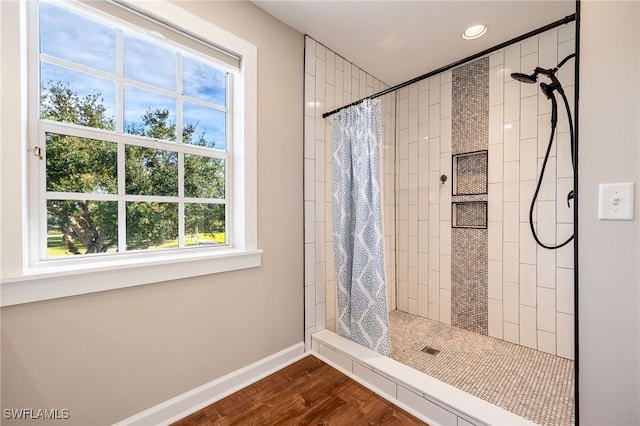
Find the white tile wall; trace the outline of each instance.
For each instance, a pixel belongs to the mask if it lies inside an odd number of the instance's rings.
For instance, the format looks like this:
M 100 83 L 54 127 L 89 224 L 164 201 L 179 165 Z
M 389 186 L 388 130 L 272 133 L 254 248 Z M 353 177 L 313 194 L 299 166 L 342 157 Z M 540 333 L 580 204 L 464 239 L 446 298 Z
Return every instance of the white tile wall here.
M 529 229 L 529 208 L 550 136 L 550 103 L 540 91 L 539 86 L 522 84 L 510 78 L 512 72 L 531 73 L 536 66 L 552 67 L 574 49 L 574 24 L 569 25 L 490 54 L 489 97 L 488 244 L 489 272 L 489 335 L 573 359 L 573 243 L 555 252 L 536 246 Z M 451 321 L 451 152 L 452 74 L 450 70 L 402 89 L 384 100 L 384 133 L 387 144 L 384 158 L 385 210 L 388 248 L 389 306 L 444 322 Z M 385 88 L 384 84 L 308 37 L 305 55 L 305 101 L 317 107 L 305 107 L 305 222 L 305 257 L 305 289 L 314 293 L 304 299 L 308 307 L 306 331 L 335 327 L 335 288 L 332 245 L 331 208 L 331 121 L 322 119 L 321 113 Z M 541 239 L 551 245 L 565 240 L 573 231 L 573 208 L 566 207 L 566 197 L 572 186 L 573 175 L 566 118 L 560 101 L 558 130 L 534 212 L 534 224 Z M 569 62 L 558 74 L 572 105 L 573 99 L 573 68 Z M 439 180 L 443 173 L 449 178 L 444 186 Z

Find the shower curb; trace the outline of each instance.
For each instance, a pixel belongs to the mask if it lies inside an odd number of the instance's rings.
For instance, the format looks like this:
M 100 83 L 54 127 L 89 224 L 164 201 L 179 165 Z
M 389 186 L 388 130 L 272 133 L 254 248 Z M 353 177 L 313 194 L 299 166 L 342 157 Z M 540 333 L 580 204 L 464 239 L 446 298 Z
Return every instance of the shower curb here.
M 484 425 L 509 426 L 514 425 L 531 426 L 535 423 L 440 381 L 392 359 L 335 334 L 329 330 L 325 329 L 312 334 L 312 352 L 321 359 L 391 402 L 432 425 L 455 425 L 462 426 L 475 425 L 480 426 Z

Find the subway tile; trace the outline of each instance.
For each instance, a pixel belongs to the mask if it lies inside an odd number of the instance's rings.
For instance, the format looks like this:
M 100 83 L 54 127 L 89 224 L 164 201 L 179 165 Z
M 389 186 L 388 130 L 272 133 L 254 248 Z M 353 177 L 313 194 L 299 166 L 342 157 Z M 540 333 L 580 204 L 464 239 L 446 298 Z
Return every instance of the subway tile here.
M 409 299 L 417 299 L 418 295 L 418 267 L 410 267 L 408 271 L 408 295 Z
M 452 120 L 451 116 L 440 119 L 440 134 L 441 152 L 451 152 L 452 148 Z
M 569 41 L 574 39 L 576 31 L 575 26 L 575 22 L 572 22 L 559 28 L 558 31 L 558 42 L 561 43 Z
M 504 49 L 504 53 L 505 75 L 505 82 L 511 82 L 513 81 L 510 76 L 510 74 L 516 72 L 520 72 L 520 61 L 521 63 L 520 44 L 514 44 Z
M 428 318 L 429 312 L 428 285 L 418 285 L 418 315 L 422 317 Z
M 502 300 L 503 274 L 502 265 L 502 261 L 488 260 L 488 299 Z
M 515 344 L 519 344 L 519 325 L 517 324 L 505 321 L 503 324 L 504 340 Z
M 503 240 L 506 242 L 512 242 L 517 244 L 519 240 L 520 227 L 519 216 L 519 204 L 516 202 L 505 202 L 503 205 Z
M 418 205 L 409 205 L 408 228 L 408 232 L 410 236 L 418 236 Z
M 514 121 L 503 124 L 504 145 L 504 162 L 511 162 L 520 160 L 520 121 Z
M 418 113 L 417 109 L 415 110 L 410 110 L 409 113 L 408 127 L 409 133 L 409 142 L 417 142 L 419 134 L 418 117 Z
M 531 138 L 527 139 L 519 140 L 520 150 L 520 180 L 536 180 L 538 173 L 538 158 L 537 154 L 538 144 L 537 146 L 538 140 L 535 138 Z
M 325 301 L 326 316 L 325 314 L 327 320 L 334 319 L 335 315 L 336 294 L 335 280 L 330 280 L 326 282 L 325 293 Z
M 408 311 L 408 285 L 407 281 L 399 280 L 397 282 L 398 287 L 397 298 L 397 305 L 399 310 L 406 312 Z
M 503 202 L 519 202 L 519 191 L 520 187 L 519 180 L 520 182 L 519 173 L 519 162 L 510 162 L 508 163 L 504 163 L 504 175 L 503 198 Z
M 326 225 L 325 222 L 316 222 L 316 254 L 315 258 L 316 262 L 325 262 L 325 253 L 324 249 L 326 242 L 326 233 L 325 229 Z
M 418 264 L 418 236 L 410 236 L 409 239 L 408 262 L 409 267 L 417 268 Z
M 539 36 L 539 51 L 538 58 L 539 66 L 547 69 L 556 67 L 558 62 L 557 57 L 557 31 L 549 31 L 544 33 Z
M 429 93 L 428 89 L 423 91 L 419 91 L 419 114 L 418 116 L 420 125 L 427 124 L 429 120 L 428 114 L 429 100 Z M 423 80 L 421 83 L 425 81 Z
M 430 137 L 429 141 L 429 171 L 440 171 L 440 141 L 439 137 Z
M 487 209 L 488 221 L 502 221 L 503 197 L 502 190 L 503 184 L 501 183 L 489 183 L 488 186 L 488 204 Z
M 430 270 L 439 271 L 439 251 L 438 253 L 439 245 L 439 238 L 429 237 L 429 266 Z M 431 281 L 431 275 L 430 277 L 430 283 Z
M 335 81 L 335 62 L 336 54 L 328 49 L 325 56 L 326 70 L 326 79 L 327 83 L 333 85 Z
M 354 361 L 353 364 L 353 374 L 376 389 L 387 397 L 387 398 L 392 400 L 396 398 L 396 383 L 382 375 Z
M 503 245 L 503 280 L 513 283 L 519 283 L 519 257 L 518 253 L 519 247 L 518 243 L 506 242 Z
M 441 97 L 440 101 L 441 107 L 441 118 L 451 117 L 452 113 L 452 84 L 453 83 L 449 82 L 441 85 Z
M 440 104 L 436 104 L 434 105 L 430 105 L 429 110 L 429 138 L 435 138 L 440 136 Z
M 502 103 L 495 105 L 490 107 L 489 112 L 489 139 L 488 144 L 491 145 L 499 144 L 503 143 L 503 132 L 504 128 L 503 107 Z
M 440 192 L 439 188 L 440 182 L 440 174 L 438 170 L 429 172 L 429 195 L 428 200 L 429 204 L 438 204 L 440 199 Z M 436 206 L 432 208 L 437 208 Z
M 314 118 L 309 116 L 305 115 L 304 120 L 304 158 L 314 160 L 316 151 L 315 144 L 315 122 Z
M 555 321 L 556 317 L 556 310 L 555 293 L 554 289 L 538 287 L 537 292 L 537 298 L 538 316 L 537 321 L 539 330 L 555 333 L 556 329 Z
M 322 326 L 322 325 L 326 323 L 326 303 L 322 302 L 323 303 L 317 303 L 315 307 L 315 326 L 318 328 Z
M 548 147 L 550 136 L 551 131 L 550 126 L 550 120 L 551 114 L 544 111 L 540 108 L 538 119 L 538 158 L 543 158 L 546 154 Z M 556 147 L 557 145 L 554 141 L 548 154 L 552 157 L 556 157 Z M 543 104 L 548 106 L 548 101 Z
M 439 271 L 431 270 L 429 272 L 429 299 L 431 303 L 439 303 L 439 297 L 440 285 L 439 281 L 440 277 Z
M 326 98 L 325 94 L 326 86 L 326 79 L 325 74 L 326 70 L 325 65 L 325 61 L 320 58 L 316 58 L 316 68 L 315 83 L 316 87 L 315 94 L 316 102 L 319 100 L 324 101 Z
M 404 129 L 408 129 L 409 125 L 409 102 L 408 98 L 400 98 L 397 103 L 397 130 Z
M 503 245 L 502 232 L 502 222 L 488 222 L 488 260 L 497 260 L 502 261 L 503 257 L 502 256 Z
M 537 246 L 537 278 L 539 287 L 554 288 L 556 287 L 556 254 L 554 250 L 549 250 L 539 246 Z
M 316 325 L 316 312 L 315 293 L 315 289 L 312 287 L 306 287 L 304 292 L 305 302 L 305 327 L 310 327 Z
M 504 52 L 503 50 L 499 50 L 499 51 L 491 53 L 489 57 L 489 64 L 491 68 L 504 64 Z
M 408 189 L 401 189 L 397 191 L 398 202 L 397 209 L 397 220 L 408 220 L 409 193 Z
M 409 270 L 408 261 L 408 250 L 398 249 L 397 254 L 397 279 L 401 281 L 408 281 L 408 268 Z
M 440 321 L 446 324 L 451 325 L 451 315 L 452 317 L 451 308 L 451 289 L 446 289 L 440 288 Z
M 398 151 L 398 160 L 405 160 L 409 158 L 409 130 L 406 128 L 398 130 L 398 138 L 397 147 Z
M 451 272 L 451 264 L 452 260 L 450 255 L 446 255 L 440 254 L 440 270 L 439 279 L 440 283 L 439 284 L 441 289 L 451 290 L 451 283 L 452 279 Z
M 406 88 L 408 92 L 409 106 L 409 111 L 417 111 L 419 108 L 419 89 L 418 85 L 414 84 L 412 84 Z
M 556 241 L 556 232 L 555 201 L 537 201 L 537 220 L 536 229 L 538 237 L 545 245 L 554 245 Z
M 502 302 L 501 300 L 489 299 L 488 302 L 488 335 L 495 338 L 502 339 L 503 335 Z
M 520 180 L 520 222 L 529 223 L 529 218 L 530 208 L 532 200 L 536 185 L 536 181 L 532 180 Z M 534 222 L 537 220 L 535 207 L 533 213 L 533 218 Z
M 315 242 L 315 222 L 316 224 L 315 216 L 315 207 L 313 201 L 305 201 L 305 207 L 304 216 L 305 214 L 304 226 L 305 236 L 304 234 L 305 243 L 311 243 Z
M 521 42 L 520 47 L 521 51 L 521 55 L 523 58 L 526 56 L 538 51 L 538 37 L 531 37 Z
M 520 119 L 520 87 L 521 83 L 514 80 L 505 82 L 504 93 L 504 118 L 505 122 L 510 122 L 515 121 Z
M 315 182 L 316 192 L 315 213 L 316 222 L 326 222 L 326 210 L 325 193 L 326 195 L 325 186 L 325 182 L 319 181 Z
M 316 261 L 315 256 L 316 252 L 316 248 L 314 243 L 306 243 L 304 246 L 305 254 L 304 258 L 305 270 L 305 286 L 311 286 L 315 285 L 316 281 Z
M 440 253 L 444 255 L 451 255 L 451 222 L 447 220 L 440 220 Z
M 451 221 L 451 190 L 450 186 L 442 185 L 440 187 L 440 221 Z
M 315 75 L 315 69 L 316 61 L 315 63 L 316 53 L 316 48 L 317 44 L 315 40 L 307 37 L 305 40 L 305 72 L 313 76 Z
M 402 220 L 401 221 L 399 217 L 396 223 L 397 223 L 397 249 L 407 251 L 408 249 L 408 238 L 409 234 L 408 227 L 408 220 Z
M 346 103 L 344 99 L 344 71 L 342 70 L 336 69 L 335 74 L 334 96 L 334 100 L 337 105 L 343 105 Z
M 421 156 L 418 160 L 418 166 L 419 170 L 418 179 L 418 187 L 421 189 L 427 189 L 429 186 L 428 177 L 429 179 L 429 156 Z M 426 197 L 424 200 L 427 201 Z
M 428 253 L 420 252 L 418 254 L 418 285 L 429 285 L 429 257 Z
M 452 71 L 450 70 L 446 71 L 445 71 L 440 74 L 441 84 L 441 85 L 445 85 L 449 83 L 452 83 Z
M 573 166 L 571 156 L 571 146 L 569 133 L 559 133 L 557 139 L 557 145 L 556 149 L 557 155 L 557 174 L 558 178 L 568 178 L 573 177 Z
M 575 339 L 574 332 L 574 315 L 570 315 L 559 313 L 557 315 L 557 351 L 556 355 L 562 357 L 573 360 L 575 355 L 575 348 L 574 343 Z
M 569 314 L 574 314 L 574 269 L 557 268 L 556 273 L 557 280 L 556 287 L 557 306 L 556 308 L 558 312 Z
M 556 201 L 556 157 L 550 157 L 546 164 L 544 175 L 538 196 L 538 200 L 551 201 Z M 543 161 L 543 158 L 538 160 L 539 163 L 538 170 L 541 170 Z
M 440 103 L 440 92 L 441 84 L 440 79 L 441 75 L 436 75 L 428 78 L 429 88 L 429 106 Z
M 519 323 L 519 307 L 518 284 L 510 282 L 503 282 L 503 320 L 508 322 L 515 323 L 515 324 Z
M 526 54 L 522 51 L 523 55 L 521 59 L 521 69 L 523 73 L 528 74 L 533 73 L 538 64 L 537 43 L 537 38 L 528 39 L 536 44 L 536 49 L 532 53 Z M 521 92 L 521 98 L 525 98 L 531 96 L 536 96 L 539 89 L 538 84 L 521 84 L 520 88 Z
M 537 339 L 536 316 L 536 310 L 534 307 L 526 306 L 520 306 L 520 324 L 519 322 L 520 329 L 520 344 L 533 349 L 537 349 Z
M 315 77 L 309 74 L 306 74 L 304 79 L 305 89 L 304 93 L 305 101 L 305 115 L 311 117 L 315 119 L 316 115 L 315 104 L 316 106 L 315 85 Z
M 532 236 L 529 223 L 525 222 L 526 223 L 520 222 L 520 239 L 519 243 L 520 253 L 520 264 L 536 265 L 537 256 L 536 243 Z M 534 273 L 535 276 L 535 270 Z
M 504 88 L 504 69 L 501 63 L 500 65 L 493 67 L 489 68 L 489 106 L 491 107 L 503 104 Z M 490 114 L 491 117 L 491 111 Z
M 429 155 L 428 147 L 429 147 L 428 143 L 429 135 L 429 127 L 428 123 L 421 123 L 418 127 L 418 134 L 419 152 L 419 156 L 423 157 Z
M 538 330 L 538 350 L 542 352 L 548 353 L 552 355 L 556 355 L 556 333 L 547 332 L 542 330 Z
M 536 95 L 521 99 L 520 122 L 520 139 L 537 138 L 538 122 L 538 101 Z
M 489 184 L 503 182 L 503 144 L 497 144 L 493 145 L 490 145 L 488 151 L 488 171 L 487 178 Z
M 431 208 L 429 212 L 429 233 L 430 237 L 439 237 L 440 231 L 440 227 L 439 210 L 435 208 Z
M 536 265 L 520 264 L 520 294 L 519 292 L 520 300 L 520 305 L 524 305 L 535 308 L 537 299 Z
M 419 220 L 418 225 L 419 252 L 428 253 L 428 236 L 429 224 L 428 220 Z

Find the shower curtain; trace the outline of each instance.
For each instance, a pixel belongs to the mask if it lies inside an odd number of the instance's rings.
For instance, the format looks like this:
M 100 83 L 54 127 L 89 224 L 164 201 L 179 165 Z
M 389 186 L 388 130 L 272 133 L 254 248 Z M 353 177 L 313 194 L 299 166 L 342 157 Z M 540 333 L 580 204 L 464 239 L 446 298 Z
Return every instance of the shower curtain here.
M 333 120 L 333 185 L 332 189 L 334 246 L 338 312 L 337 326 L 338 334 L 387 356 L 391 350 L 388 313 L 384 253 L 384 237 L 382 216 L 381 169 L 381 109 L 379 100 L 366 100 L 360 104 L 344 109 Z

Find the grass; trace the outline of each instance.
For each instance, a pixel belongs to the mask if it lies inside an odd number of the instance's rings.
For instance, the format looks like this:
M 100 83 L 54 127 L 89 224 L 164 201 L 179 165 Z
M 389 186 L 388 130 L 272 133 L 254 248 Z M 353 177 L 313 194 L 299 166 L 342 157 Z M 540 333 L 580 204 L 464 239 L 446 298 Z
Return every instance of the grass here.
M 55 258 L 72 256 L 67 247 L 64 243 L 62 237 L 62 233 L 56 232 L 49 232 L 47 236 L 47 258 Z M 196 234 L 190 234 L 185 237 L 185 246 L 190 247 L 194 247 L 200 245 L 207 245 L 224 243 L 226 238 L 225 233 L 218 233 L 213 235 L 202 233 Z M 156 246 L 151 246 L 146 250 L 153 250 L 174 248 L 178 248 L 178 239 L 164 241 L 164 243 Z M 107 250 L 107 253 L 113 253 L 117 252 L 117 248 L 113 247 Z M 78 248 L 82 254 L 84 247 L 79 244 Z

